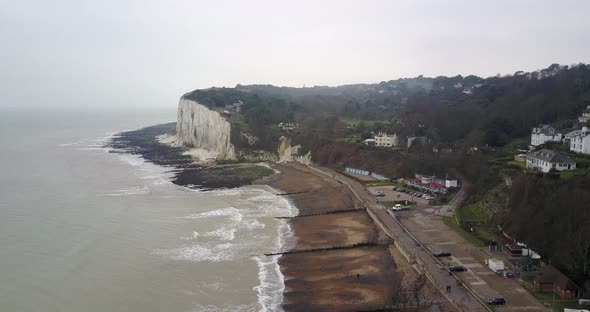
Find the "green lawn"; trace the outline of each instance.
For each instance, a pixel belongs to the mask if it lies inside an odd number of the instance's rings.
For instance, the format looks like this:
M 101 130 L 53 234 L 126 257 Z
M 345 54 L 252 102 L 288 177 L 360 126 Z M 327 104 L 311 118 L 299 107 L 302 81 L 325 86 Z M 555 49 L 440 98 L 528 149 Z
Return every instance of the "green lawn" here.
M 507 164 L 524 170 L 525 168 L 526 170 L 526 162 L 521 162 L 514 160 L 510 160 L 512 161 L 508 161 Z
M 369 127 L 374 125 L 374 124 L 378 122 L 386 123 L 389 121 L 370 120 L 366 119 L 346 118 L 345 119 L 341 119 L 344 123 L 348 125 L 348 126 L 355 127 L 362 122 L 367 126 Z
M 569 179 L 573 177 L 574 177 L 575 173 L 574 171 L 561 171 L 560 174 L 560 178 L 563 179 Z
M 460 216 L 465 220 L 476 221 L 485 221 L 487 216 L 483 213 L 479 205 L 475 204 L 471 204 L 471 205 L 462 206 L 457 208 L 456 212 Z
M 357 143 L 361 142 L 361 140 L 360 136 L 355 135 L 353 136 L 349 136 L 336 138 L 336 141 L 339 142 L 353 143 Z

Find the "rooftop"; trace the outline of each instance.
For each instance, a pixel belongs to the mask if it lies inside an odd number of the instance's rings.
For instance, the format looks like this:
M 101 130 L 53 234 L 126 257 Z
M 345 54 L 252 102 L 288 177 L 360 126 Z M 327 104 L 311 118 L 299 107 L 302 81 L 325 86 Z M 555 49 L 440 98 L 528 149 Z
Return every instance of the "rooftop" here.
M 551 150 L 546 149 L 542 149 L 540 150 L 531 152 L 526 155 L 529 157 L 552 163 L 572 163 L 570 164 L 576 163 L 568 157 L 566 156 Z

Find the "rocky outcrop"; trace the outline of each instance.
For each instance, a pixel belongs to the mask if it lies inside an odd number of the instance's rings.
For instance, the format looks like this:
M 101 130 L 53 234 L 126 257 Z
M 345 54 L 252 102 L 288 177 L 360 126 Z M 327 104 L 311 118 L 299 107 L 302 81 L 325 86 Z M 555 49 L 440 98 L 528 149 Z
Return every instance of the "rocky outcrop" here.
M 231 160 L 236 159 L 235 147 L 230 142 L 231 125 L 217 112 L 209 109 L 209 108 L 194 101 L 181 98 L 178 108 L 176 131 L 176 139 L 183 145 L 199 150 L 203 150 L 211 153 L 216 159 L 225 160 Z
M 293 161 L 301 163 L 307 165 L 311 164 L 311 152 L 309 152 L 304 155 L 300 155 L 298 154 L 301 147 L 300 145 L 291 146 L 291 140 L 281 135 L 280 142 L 277 153 L 279 157 L 279 162 L 289 162 Z

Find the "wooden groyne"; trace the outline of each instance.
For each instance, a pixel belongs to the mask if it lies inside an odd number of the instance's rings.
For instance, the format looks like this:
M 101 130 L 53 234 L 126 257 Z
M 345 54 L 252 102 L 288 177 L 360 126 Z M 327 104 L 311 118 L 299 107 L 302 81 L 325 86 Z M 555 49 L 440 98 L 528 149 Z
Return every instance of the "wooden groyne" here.
M 351 245 L 341 246 L 336 246 L 320 248 L 307 249 L 287 251 L 283 252 L 270 253 L 266 253 L 263 255 L 268 256 L 283 255 L 316 252 L 320 251 L 341 250 L 350 249 L 362 247 L 367 247 L 384 246 L 383 244 L 379 244 L 374 242 L 365 242 L 363 243 L 359 243 Z

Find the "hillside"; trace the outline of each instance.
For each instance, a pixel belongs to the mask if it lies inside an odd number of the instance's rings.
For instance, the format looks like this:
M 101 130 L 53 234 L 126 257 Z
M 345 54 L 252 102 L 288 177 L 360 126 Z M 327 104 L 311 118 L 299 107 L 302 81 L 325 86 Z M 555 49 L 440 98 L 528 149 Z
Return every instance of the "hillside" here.
M 528 242 L 536 250 L 581 284 L 589 279 L 590 249 L 583 243 L 590 241 L 590 233 L 582 224 L 587 221 L 585 207 L 589 206 L 587 190 L 589 186 L 588 161 L 578 157 L 580 169 L 572 179 L 551 174 L 541 175 L 523 174 L 521 169 L 510 162 L 519 149 L 526 148 L 531 128 L 541 123 L 551 124 L 564 131 L 582 126 L 575 119 L 590 102 L 590 66 L 585 64 L 566 66 L 554 64 L 539 71 L 486 78 L 467 76 L 398 79 L 374 84 L 360 84 L 331 87 L 318 86 L 306 88 L 277 87 L 270 85 L 238 85 L 234 88 L 213 88 L 189 92 L 182 97 L 197 102 L 223 115 L 231 125 L 231 143 L 239 150 L 276 153 L 281 143 L 280 137 L 287 137 L 292 145 L 301 145 L 301 153 L 311 152 L 312 160 L 324 166 L 339 168 L 350 166 L 375 171 L 390 177 L 410 176 L 417 172 L 443 175 L 452 171 L 458 172 L 470 182 L 468 204 L 478 208 L 490 227 L 500 225 L 512 235 Z M 370 147 L 359 143 L 380 131 L 397 134 L 402 140 L 397 148 Z M 404 139 L 409 136 L 425 136 L 427 141 L 407 148 Z M 280 128 L 279 123 L 291 123 L 298 126 L 286 130 Z M 576 250 L 569 260 L 559 256 L 569 250 Z M 242 103 L 239 110 L 227 112 L 233 103 Z M 441 146 L 446 152 L 437 152 Z

